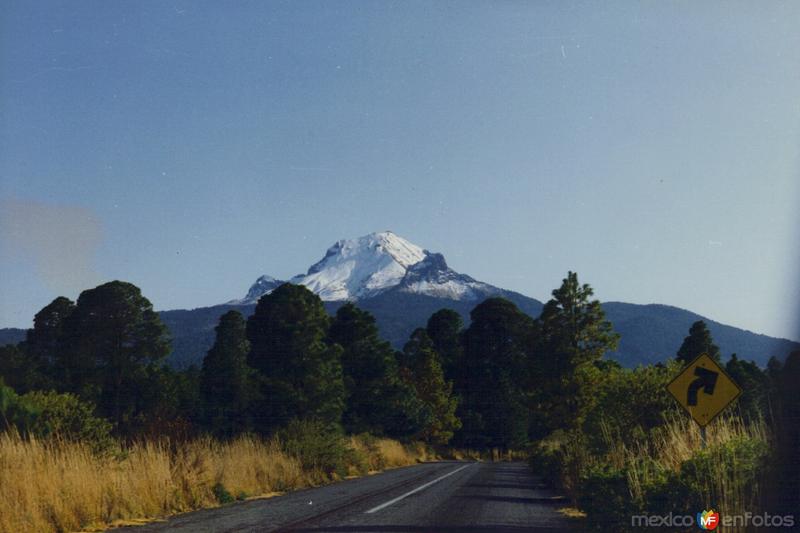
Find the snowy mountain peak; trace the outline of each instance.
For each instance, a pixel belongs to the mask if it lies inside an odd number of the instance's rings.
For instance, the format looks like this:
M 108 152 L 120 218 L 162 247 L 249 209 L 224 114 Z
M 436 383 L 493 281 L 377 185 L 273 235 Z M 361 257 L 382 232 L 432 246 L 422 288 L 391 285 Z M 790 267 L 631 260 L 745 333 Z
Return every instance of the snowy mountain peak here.
M 477 281 L 468 276 L 456 272 L 448 267 L 442 255 L 429 252 L 390 231 L 384 231 L 369 234 L 355 239 L 340 240 L 330 247 L 323 258 L 309 268 L 306 274 L 295 276 L 289 282 L 304 285 L 326 301 L 357 300 L 373 296 L 390 289 L 458 300 L 475 299 L 499 292 L 497 288 Z M 255 302 L 263 295 L 269 293 L 283 282 L 267 276 L 261 276 L 249 290 L 244 302 Z
M 276 279 L 267 275 L 263 275 L 256 280 L 256 281 L 250 288 L 244 300 L 236 300 L 229 303 L 247 303 L 252 301 L 256 301 L 262 296 L 271 292 L 276 288 L 286 282 Z
M 325 257 L 309 269 L 309 274 L 323 266 L 329 257 L 340 256 L 346 258 L 362 258 L 367 255 L 379 255 L 386 254 L 399 264 L 405 268 L 417 263 L 425 258 L 425 250 L 388 230 L 369 234 L 360 238 L 338 241 L 328 249 Z
M 340 240 L 330 247 L 323 259 L 310 267 L 306 275 L 292 278 L 291 282 L 304 285 L 317 294 L 326 301 L 358 299 L 372 295 L 399 284 L 409 267 L 422 261 L 426 255 L 423 249 L 389 231 L 384 231 L 349 240 Z

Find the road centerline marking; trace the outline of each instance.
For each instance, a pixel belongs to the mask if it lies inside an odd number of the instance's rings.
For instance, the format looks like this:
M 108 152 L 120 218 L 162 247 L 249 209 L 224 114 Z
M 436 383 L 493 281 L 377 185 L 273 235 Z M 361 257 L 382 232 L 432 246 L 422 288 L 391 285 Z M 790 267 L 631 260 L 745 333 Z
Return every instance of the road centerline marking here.
M 466 468 L 475 464 L 474 462 L 460 467 L 418 487 L 410 491 L 373 508 L 366 511 L 365 514 L 371 514 L 381 510 L 398 502 L 413 494 L 417 493 L 442 480 Z

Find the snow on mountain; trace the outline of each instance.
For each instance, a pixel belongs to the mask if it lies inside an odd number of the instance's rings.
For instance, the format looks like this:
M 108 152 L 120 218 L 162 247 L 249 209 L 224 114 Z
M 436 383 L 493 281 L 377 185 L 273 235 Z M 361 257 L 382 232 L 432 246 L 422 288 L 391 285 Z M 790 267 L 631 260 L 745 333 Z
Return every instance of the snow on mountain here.
M 475 300 L 496 294 L 501 290 L 497 288 L 475 280 L 469 276 L 457 273 L 448 267 L 442 254 L 427 252 L 424 260 L 410 267 L 400 284 L 399 290 L 414 293 L 456 300 Z
M 449 268 L 441 254 L 429 252 L 389 231 L 384 231 L 349 240 L 340 240 L 328 249 L 326 255 L 318 262 L 310 267 L 307 273 L 296 276 L 289 282 L 304 285 L 325 301 L 358 300 L 371 297 L 390 289 L 396 288 L 401 291 L 457 300 L 475 300 L 501 291 L 497 288 L 456 272 Z M 245 299 L 235 303 L 252 303 L 284 282 L 262 275 L 250 289 Z
M 245 298 L 247 300 L 256 300 L 265 294 L 267 294 L 285 282 L 281 280 L 278 280 L 268 275 L 264 275 L 259 277 L 249 290 Z
M 290 282 L 304 285 L 317 294 L 325 301 L 356 299 L 366 297 L 396 285 L 401 281 L 409 267 L 423 260 L 426 254 L 421 248 L 387 231 L 368 235 L 352 240 L 340 240 L 329 248 L 324 258 L 309 269 L 307 274 L 294 277 Z

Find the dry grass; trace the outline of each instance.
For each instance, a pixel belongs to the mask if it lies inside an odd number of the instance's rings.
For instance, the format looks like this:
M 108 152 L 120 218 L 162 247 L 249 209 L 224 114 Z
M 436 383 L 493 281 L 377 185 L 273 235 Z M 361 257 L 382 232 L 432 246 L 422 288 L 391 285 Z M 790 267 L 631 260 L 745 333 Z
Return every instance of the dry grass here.
M 693 458 L 702 447 L 701 434 L 698 427 L 687 417 L 676 417 L 672 419 L 650 440 L 649 445 L 641 445 L 627 449 L 621 446 L 611 455 L 616 457 L 615 462 L 630 465 L 637 463 L 642 464 L 641 458 L 649 457 L 666 470 L 678 471 L 683 463 Z M 744 484 L 738 479 L 739 471 L 720 467 L 714 470 L 714 476 L 706 481 L 705 492 L 709 503 L 725 510 L 726 515 L 743 514 L 757 508 L 760 497 L 760 488 L 757 483 Z M 706 428 L 706 449 L 712 464 L 722 465 L 731 460 L 722 444 L 746 440 L 768 444 L 770 440 L 769 430 L 763 421 L 744 422 L 740 417 L 734 415 L 720 418 Z M 650 481 L 647 477 L 652 473 L 647 469 L 628 468 L 629 487 L 634 497 L 642 497 L 642 487 Z M 710 494 L 721 495 L 717 501 L 711 502 Z M 743 457 L 735 461 L 747 459 Z
M 758 509 L 761 489 L 757 481 L 743 483 L 741 476 L 753 458 L 748 456 L 732 457 L 730 448 L 724 445 L 734 442 L 760 443 L 768 447 L 770 440 L 769 429 L 763 421 L 753 421 L 746 423 L 737 414 L 718 418 L 706 428 L 706 453 L 710 463 L 720 467 L 713 469 L 711 476 L 703 480 L 702 490 L 707 504 L 716 509 L 723 509 L 727 515 L 741 514 Z M 678 413 L 668 419 L 666 424 L 647 438 L 626 447 L 620 439 L 606 439 L 611 446 L 610 453 L 602 460 L 616 468 L 625 469 L 632 498 L 640 502 L 644 496 L 644 488 L 653 482 L 664 471 L 678 472 L 683 464 L 698 457 L 698 453 L 704 449 L 700 430 L 690 418 Z M 733 462 L 733 469 L 721 466 Z M 740 531 L 736 527 L 730 531 Z
M 132 445 L 119 457 L 97 457 L 83 444 L 50 441 L 24 440 L 14 433 L 0 434 L 0 531 L 8 533 L 73 531 L 133 520 L 158 518 L 185 511 L 219 505 L 213 487 L 220 483 L 232 496 L 240 498 L 274 494 L 315 484 L 325 477 L 321 473 L 305 471 L 299 462 L 282 451 L 276 441 L 266 441 L 252 437 L 241 437 L 227 444 L 204 438 L 175 447 L 166 442 L 149 442 Z M 387 439 L 371 439 L 369 446 L 360 438 L 352 438 L 350 442 L 375 470 L 410 464 L 426 458 L 418 446 L 407 447 Z
M 405 445 L 395 440 L 384 438 L 375 438 L 365 435 L 349 436 L 348 447 L 355 452 L 360 460 L 360 464 L 351 464 L 348 473 L 352 476 L 368 473 L 378 472 L 390 468 L 405 466 L 433 459 L 422 444 Z
M 601 470 L 606 467 L 626 473 L 630 502 L 646 502 L 648 495 L 647 491 L 664 483 L 666 472 L 687 479 L 682 468 L 690 465 L 690 469 L 702 468 L 699 481 L 692 477 L 692 490 L 698 490 L 706 505 L 727 515 L 742 515 L 747 512 L 757 512 L 760 508 L 763 490 L 762 465 L 770 449 L 771 435 L 768 425 L 762 420 L 745 421 L 736 414 L 720 417 L 706 427 L 706 446 L 704 450 L 699 428 L 691 419 L 679 411 L 668 417 L 664 425 L 626 444 L 624 439 L 610 431 L 607 425 L 602 427 L 603 440 L 607 448 L 601 453 L 591 453 L 584 439 L 564 433 L 553 434 L 540 443 L 540 452 L 559 461 L 558 484 L 576 503 L 581 498 L 586 474 L 596 468 Z M 746 531 L 744 528 L 731 527 L 730 532 Z M 594 507 L 595 513 L 602 508 Z

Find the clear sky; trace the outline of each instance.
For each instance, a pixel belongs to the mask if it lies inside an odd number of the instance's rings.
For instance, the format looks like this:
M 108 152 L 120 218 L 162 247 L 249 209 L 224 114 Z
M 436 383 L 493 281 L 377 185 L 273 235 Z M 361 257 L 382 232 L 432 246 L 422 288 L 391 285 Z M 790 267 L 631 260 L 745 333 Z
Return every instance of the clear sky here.
M 545 300 L 570 268 L 593 286 L 599 299 L 677 305 L 726 323 L 764 333 L 797 338 L 794 304 L 800 300 L 798 237 L 800 188 L 800 13 L 799 2 L 393 2 L 367 0 L 332 2 L 5 2 L 0 33 L 0 326 L 29 327 L 33 314 L 59 294 L 75 299 L 81 290 L 115 278 L 137 283 L 158 309 L 202 307 L 241 297 L 260 273 L 285 278 L 307 269 L 335 241 L 388 228 L 425 248 L 443 253 L 453 268 L 487 282 Z

